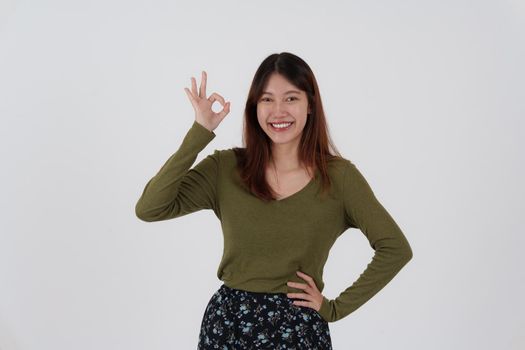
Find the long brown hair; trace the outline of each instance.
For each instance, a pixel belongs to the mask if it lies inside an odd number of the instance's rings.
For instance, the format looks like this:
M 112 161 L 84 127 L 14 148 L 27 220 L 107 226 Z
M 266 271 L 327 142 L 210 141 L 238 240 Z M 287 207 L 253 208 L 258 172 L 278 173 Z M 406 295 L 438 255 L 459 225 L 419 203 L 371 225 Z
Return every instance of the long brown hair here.
M 272 190 L 266 181 L 265 170 L 271 158 L 271 140 L 259 124 L 257 116 L 257 104 L 272 73 L 278 73 L 299 89 L 306 92 L 311 112 L 308 116 L 301 137 L 298 153 L 299 163 L 318 171 L 321 177 L 323 193 L 332 185 L 328 173 L 328 162 L 335 158 L 342 158 L 332 141 L 329 134 L 318 86 L 314 75 L 310 67 L 303 59 L 289 52 L 273 53 L 263 60 L 255 74 L 249 91 L 245 108 L 242 141 L 245 148 L 233 147 L 237 160 L 237 170 L 243 183 L 254 195 L 263 200 L 268 201 L 276 199 Z

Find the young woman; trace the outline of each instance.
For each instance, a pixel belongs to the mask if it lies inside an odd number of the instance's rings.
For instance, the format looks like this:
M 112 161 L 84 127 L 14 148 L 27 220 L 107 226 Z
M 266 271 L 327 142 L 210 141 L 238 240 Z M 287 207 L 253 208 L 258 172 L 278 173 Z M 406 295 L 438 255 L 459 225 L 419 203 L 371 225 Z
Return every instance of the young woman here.
M 198 154 L 216 135 L 214 131 L 230 111 L 230 102 L 215 92 L 207 98 L 206 87 L 207 76 L 203 70 L 199 91 L 192 76 L 192 90 L 184 88 L 195 111 L 195 120 L 177 150 L 146 185 L 136 207 L 136 216 L 148 222 L 172 219 L 204 209 L 212 209 L 221 223 L 224 239 L 224 252 L 216 274 L 223 283 L 210 299 L 203 316 L 199 338 L 198 349 L 332 349 L 328 322 L 335 322 L 350 314 L 371 298 L 391 280 L 412 257 L 412 250 L 404 234 L 391 216 L 378 200 L 367 182 L 354 163 L 339 154 L 331 142 L 316 80 L 312 71 L 305 61 L 289 52 L 269 55 L 259 66 L 252 82 L 244 112 L 243 147 L 215 150 L 192 168 Z M 324 288 L 322 274 L 330 249 L 338 237 L 349 228 L 356 228 L 362 231 L 376 253 L 371 262 L 356 281 L 332 300 L 320 294 Z M 211 109 L 216 100 L 224 107 L 218 114 Z

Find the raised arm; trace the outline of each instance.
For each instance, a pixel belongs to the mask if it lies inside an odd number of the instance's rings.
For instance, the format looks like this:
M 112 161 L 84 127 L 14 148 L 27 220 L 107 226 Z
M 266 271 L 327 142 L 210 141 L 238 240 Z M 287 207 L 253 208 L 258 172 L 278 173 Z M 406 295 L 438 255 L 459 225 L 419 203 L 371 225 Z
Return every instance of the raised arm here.
M 203 70 L 201 84 L 198 91 L 195 78 L 191 77 L 192 87 L 191 92 L 188 88 L 184 89 L 195 111 L 195 119 L 191 127 L 185 136 L 179 148 L 166 162 L 158 172 L 146 185 L 135 207 L 136 216 L 142 220 L 147 222 L 164 220 L 179 217 L 203 209 L 213 209 L 217 217 L 220 218 L 220 211 L 217 198 L 217 178 L 219 174 L 219 151 L 216 151 L 205 158 L 194 167 L 190 169 L 200 151 L 217 135 L 213 132 L 230 111 L 230 102 L 226 102 L 222 96 L 213 92 L 210 97 L 206 97 L 207 74 Z M 223 108 L 219 113 L 212 111 L 212 106 L 216 101 L 222 104 Z
M 216 135 L 198 123 L 194 121 L 184 138 L 179 148 L 165 163 L 157 173 L 146 185 L 135 207 L 136 216 L 142 220 L 148 222 L 165 220 L 178 217 L 203 209 L 213 209 L 218 217 L 220 212 L 217 203 L 217 189 L 216 185 L 219 168 L 219 156 L 216 150 L 198 163 L 195 167 L 191 168 L 198 154 Z
M 354 164 L 349 161 L 345 172 L 343 193 L 344 197 L 345 217 L 350 227 L 359 228 L 368 240 L 375 253 L 372 260 L 357 280 L 334 300 L 330 300 L 324 297 L 319 312 L 323 318 L 329 322 L 335 322 L 350 314 L 370 299 L 392 280 L 395 276 L 412 257 L 412 250 L 404 234 L 391 216 L 377 199 L 366 180 Z

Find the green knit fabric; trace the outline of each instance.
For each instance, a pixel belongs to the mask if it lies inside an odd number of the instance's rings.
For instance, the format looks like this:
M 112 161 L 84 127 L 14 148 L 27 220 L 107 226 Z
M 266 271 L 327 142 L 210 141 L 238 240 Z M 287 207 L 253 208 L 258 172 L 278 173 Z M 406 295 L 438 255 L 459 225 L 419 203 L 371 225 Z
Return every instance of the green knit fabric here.
M 146 222 L 152 222 L 176 218 L 204 209 L 211 209 L 220 221 L 224 240 L 223 256 L 217 271 L 217 277 L 228 287 L 255 292 L 284 293 L 301 293 L 302 290 L 287 286 L 288 281 L 307 283 L 295 273 L 299 270 L 312 277 L 320 292 L 324 290 L 323 270 L 331 248 L 339 236 L 348 228 L 357 228 L 365 235 L 375 253 L 371 261 L 357 280 L 334 299 L 324 298 L 319 313 L 327 322 L 335 322 L 350 314 L 370 299 L 390 281 L 412 257 L 412 250 L 404 234 L 391 216 L 376 198 L 368 183 L 354 164 L 346 159 L 331 161 L 328 168 L 332 186 L 328 196 L 320 197 L 320 174 L 316 172 L 315 177 L 299 191 L 285 198 L 267 203 L 252 195 L 242 184 L 235 170 L 236 160 L 232 149 L 215 150 L 192 167 L 198 155 L 217 134 L 194 121 L 177 150 L 147 183 L 135 207 L 137 217 Z

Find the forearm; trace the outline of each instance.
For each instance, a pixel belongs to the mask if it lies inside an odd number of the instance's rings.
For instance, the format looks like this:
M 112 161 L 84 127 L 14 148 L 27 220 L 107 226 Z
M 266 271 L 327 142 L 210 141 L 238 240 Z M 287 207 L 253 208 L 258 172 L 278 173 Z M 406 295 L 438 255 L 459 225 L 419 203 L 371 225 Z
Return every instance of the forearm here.
M 145 221 L 156 221 L 168 218 L 172 218 L 183 214 L 180 200 L 178 200 L 185 185 L 188 187 L 197 187 L 206 179 L 198 177 L 196 173 L 188 175 L 188 172 L 195 161 L 199 153 L 215 136 L 215 134 L 206 129 L 195 121 L 188 131 L 178 149 L 165 163 L 153 178 L 148 181 L 135 207 L 136 216 Z M 187 198 L 186 205 L 191 206 L 191 198 Z M 194 191 L 193 196 L 198 196 L 198 192 Z M 198 208 L 187 207 L 192 210 Z M 206 186 L 199 186 L 202 188 L 206 188 Z
M 334 322 L 343 318 L 356 310 L 370 299 L 389 283 L 408 262 L 412 257 L 412 249 L 401 232 L 401 236 L 394 236 L 385 238 L 376 242 L 375 253 L 372 260 L 364 271 L 356 281 L 349 287 L 342 292 L 336 299 L 332 300 L 324 297 L 323 302 L 319 311 L 322 317 L 329 322 Z

